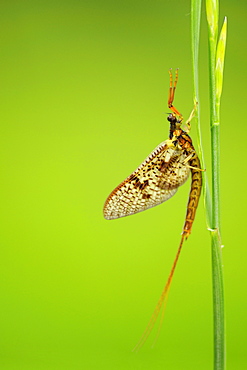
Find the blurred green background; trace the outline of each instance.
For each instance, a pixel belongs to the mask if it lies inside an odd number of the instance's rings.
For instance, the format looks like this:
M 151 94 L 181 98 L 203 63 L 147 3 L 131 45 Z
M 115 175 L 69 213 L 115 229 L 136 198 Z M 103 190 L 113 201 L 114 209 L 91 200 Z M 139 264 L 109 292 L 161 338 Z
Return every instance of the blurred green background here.
M 213 349 L 210 237 L 206 229 L 203 205 L 201 200 L 191 237 L 185 244 L 173 282 L 161 335 L 155 347 L 151 347 L 155 332 L 137 355 L 131 351 L 143 332 L 167 279 L 179 242 L 184 219 L 190 185 L 188 181 L 169 202 L 137 215 L 113 221 L 104 220 L 102 214 L 103 203 L 111 190 L 135 169 L 156 145 L 168 137 L 167 106 L 169 67 L 181 69 L 175 102 L 176 106 L 187 118 L 193 106 L 190 31 L 190 2 L 165 0 L 89 1 L 0 1 L 0 67 L 1 171 L 1 242 L 0 367 L 5 370 L 16 369 L 212 369 Z M 221 195 L 223 250 L 225 281 L 227 328 L 227 353 L 228 369 L 244 369 L 246 365 L 246 184 L 245 108 L 246 104 L 246 1 L 221 1 L 220 22 L 226 14 L 229 22 L 224 87 L 222 98 L 221 155 Z M 200 86 L 203 140 L 208 170 L 210 174 L 207 42 L 207 31 L 203 7 L 200 58 Z M 191 134 L 196 146 L 196 137 L 192 122 Z

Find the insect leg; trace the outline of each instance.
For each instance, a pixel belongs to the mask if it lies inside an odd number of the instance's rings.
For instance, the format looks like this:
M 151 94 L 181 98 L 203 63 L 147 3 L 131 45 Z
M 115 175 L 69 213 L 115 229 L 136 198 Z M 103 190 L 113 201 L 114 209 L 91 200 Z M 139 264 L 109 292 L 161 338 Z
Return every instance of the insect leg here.
M 203 172 L 207 170 L 203 169 L 193 166 L 187 164 L 191 159 L 197 157 L 197 156 L 196 152 L 193 152 L 191 153 L 187 156 L 183 162 L 183 166 L 184 165 L 189 168 L 192 169 L 199 171 L 202 171 Z
M 186 120 L 185 125 L 186 127 L 187 125 L 187 129 L 185 129 L 183 130 L 187 133 L 189 133 L 191 128 L 191 124 L 190 123 L 193 118 L 194 118 L 196 110 L 197 110 L 197 104 L 199 103 L 195 103 L 194 108 L 193 108 L 191 113 L 190 114 L 189 118 Z

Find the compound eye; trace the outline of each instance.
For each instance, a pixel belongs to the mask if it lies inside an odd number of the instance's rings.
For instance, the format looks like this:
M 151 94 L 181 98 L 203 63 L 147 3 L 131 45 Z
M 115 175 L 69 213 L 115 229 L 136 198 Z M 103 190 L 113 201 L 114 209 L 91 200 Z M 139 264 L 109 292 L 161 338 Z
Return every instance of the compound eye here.
M 174 116 L 176 115 L 170 114 L 169 115 L 167 118 L 168 121 L 172 123 L 176 123 L 177 121 L 176 117 Z

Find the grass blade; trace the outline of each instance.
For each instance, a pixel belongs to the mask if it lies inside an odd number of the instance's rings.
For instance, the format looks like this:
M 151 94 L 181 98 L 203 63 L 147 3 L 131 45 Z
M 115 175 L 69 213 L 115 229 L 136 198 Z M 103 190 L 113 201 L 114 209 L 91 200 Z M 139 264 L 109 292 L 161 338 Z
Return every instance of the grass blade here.
M 224 60 L 226 41 L 226 18 L 224 22 L 220 38 L 218 44 L 218 22 L 219 4 L 217 0 L 206 0 L 206 8 L 208 27 L 209 49 L 209 71 L 210 93 L 210 116 L 211 138 L 212 177 L 212 207 L 211 230 L 212 269 L 213 297 L 214 325 L 214 370 L 225 370 L 225 327 L 224 296 L 223 271 L 222 261 L 220 229 L 220 99 L 222 90 L 223 80 Z

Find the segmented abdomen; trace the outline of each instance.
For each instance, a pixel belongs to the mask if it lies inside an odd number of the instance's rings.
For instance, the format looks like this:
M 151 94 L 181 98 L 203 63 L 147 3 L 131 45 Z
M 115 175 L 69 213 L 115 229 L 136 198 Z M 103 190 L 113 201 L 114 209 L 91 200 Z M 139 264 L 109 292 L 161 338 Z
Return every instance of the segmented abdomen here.
M 200 162 L 198 157 L 197 156 L 189 161 L 189 165 L 194 168 L 191 168 L 191 188 L 187 207 L 186 218 L 183 230 L 183 236 L 184 234 L 186 239 L 187 238 L 191 232 L 193 222 L 195 218 L 195 215 L 199 200 L 201 192 L 202 184 L 202 174 Z M 199 170 L 196 169 L 198 168 Z

